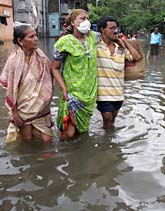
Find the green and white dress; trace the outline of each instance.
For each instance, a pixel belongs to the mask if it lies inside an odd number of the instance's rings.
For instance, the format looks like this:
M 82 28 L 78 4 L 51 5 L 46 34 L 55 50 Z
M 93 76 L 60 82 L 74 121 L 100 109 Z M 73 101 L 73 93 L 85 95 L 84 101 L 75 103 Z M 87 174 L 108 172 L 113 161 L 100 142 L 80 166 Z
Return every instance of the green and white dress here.
M 60 38 L 54 45 L 53 60 L 63 61 L 62 72 L 62 76 L 65 83 L 67 87 L 68 95 L 68 101 L 64 101 L 61 93 L 59 102 L 59 106 L 57 120 L 57 124 L 58 128 L 62 131 L 66 130 L 68 126 L 68 122 L 71 121 L 79 132 L 84 132 L 88 131 L 90 119 L 95 107 L 97 90 L 97 72 L 96 49 L 96 35 L 94 32 L 90 31 L 89 35 L 85 37 L 87 38 L 83 44 L 71 34 L 66 35 Z

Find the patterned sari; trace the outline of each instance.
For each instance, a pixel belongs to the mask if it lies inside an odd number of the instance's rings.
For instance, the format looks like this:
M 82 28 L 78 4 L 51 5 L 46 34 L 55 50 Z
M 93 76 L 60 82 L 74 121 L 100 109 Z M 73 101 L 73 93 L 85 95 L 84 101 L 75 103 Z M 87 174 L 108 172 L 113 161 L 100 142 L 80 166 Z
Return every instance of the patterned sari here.
M 12 118 L 11 109 L 15 107 L 17 108 L 18 113 L 25 123 L 26 124 L 31 124 L 37 129 L 41 132 L 46 134 L 52 136 L 50 116 L 50 103 L 52 96 L 52 91 L 53 89 L 52 84 L 52 80 L 50 72 L 50 61 L 43 52 L 39 49 L 35 50 L 32 55 L 28 66 L 25 62 L 25 55 L 23 50 L 19 47 L 14 50 L 9 57 L 7 61 L 0 77 L 0 85 L 6 88 L 6 99 L 5 101 L 6 105 L 9 109 L 10 123 L 8 129 L 7 142 L 13 141 L 17 139 L 19 130 L 12 122 Z
M 96 55 L 96 34 L 91 31 L 87 37 L 86 35 L 86 42 L 82 43 L 71 34 L 63 36 L 55 43 L 54 48 L 54 55 L 53 53 L 54 60 L 63 60 L 62 54 L 67 55 L 63 64 L 62 73 L 63 79 L 67 87 L 68 95 L 68 101 L 64 101 L 62 95 L 61 96 L 59 102 L 59 107 L 57 120 L 57 124 L 58 128 L 62 131 L 67 130 L 68 122 L 71 121 L 73 125 L 75 125 L 76 129 L 80 132 L 87 132 L 89 128 L 89 124 L 91 116 L 95 107 L 96 100 L 97 86 L 97 78 Z

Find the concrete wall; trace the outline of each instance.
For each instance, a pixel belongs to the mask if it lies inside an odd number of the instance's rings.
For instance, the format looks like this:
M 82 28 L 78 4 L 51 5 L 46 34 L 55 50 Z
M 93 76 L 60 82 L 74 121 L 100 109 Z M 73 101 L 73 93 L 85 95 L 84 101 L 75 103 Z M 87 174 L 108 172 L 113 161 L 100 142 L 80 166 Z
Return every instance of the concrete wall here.
M 37 10 L 37 17 L 34 16 L 34 11 L 32 5 L 32 1 L 30 0 L 26 0 L 22 1 L 18 0 L 13 0 L 14 7 L 13 5 L 14 11 L 14 21 L 31 24 L 38 32 L 38 35 L 43 36 L 47 35 L 46 34 L 47 18 L 46 20 L 47 9 L 48 11 L 47 4 L 48 0 L 33 0 L 33 2 Z
M 13 38 L 13 17 L 12 4 L 12 0 L 0 0 L 0 17 L 4 19 L 6 19 L 6 21 L 7 25 L 3 24 L 0 21 L 0 40 L 4 41 L 8 40 L 12 40 Z
M 10 0 L 0 0 L 0 4 L 10 5 L 11 6 L 12 5 L 12 1 Z

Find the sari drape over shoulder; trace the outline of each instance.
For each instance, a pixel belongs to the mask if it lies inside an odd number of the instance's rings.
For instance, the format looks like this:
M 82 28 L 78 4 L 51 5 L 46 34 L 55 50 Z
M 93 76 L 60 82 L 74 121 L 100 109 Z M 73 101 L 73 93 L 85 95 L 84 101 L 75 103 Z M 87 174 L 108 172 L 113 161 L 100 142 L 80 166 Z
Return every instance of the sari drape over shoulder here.
M 0 85 L 6 88 L 6 94 L 5 101 L 6 105 L 10 110 L 16 107 L 19 115 L 24 120 L 25 124 L 32 124 L 36 128 L 42 132 L 44 132 L 49 135 L 52 135 L 50 128 L 51 128 L 50 115 L 50 103 L 52 96 L 53 89 L 52 84 L 52 80 L 50 70 L 50 62 L 46 55 L 39 49 L 35 50 L 31 56 L 29 64 L 25 64 L 25 55 L 23 50 L 19 47 L 12 52 L 7 61 L 0 77 Z M 11 122 L 7 131 L 10 133 L 10 127 L 12 130 L 19 131 Z M 12 116 L 10 111 L 10 121 L 12 120 Z

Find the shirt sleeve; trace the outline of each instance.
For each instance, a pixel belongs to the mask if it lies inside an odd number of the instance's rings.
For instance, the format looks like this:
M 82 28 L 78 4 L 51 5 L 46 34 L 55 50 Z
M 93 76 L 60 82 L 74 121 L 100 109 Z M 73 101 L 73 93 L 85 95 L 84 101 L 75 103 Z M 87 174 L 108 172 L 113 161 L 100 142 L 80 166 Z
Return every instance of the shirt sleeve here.
M 66 53 L 65 52 L 61 52 L 56 48 L 54 46 L 53 51 L 53 60 L 59 61 L 63 62 L 66 56 Z
M 97 43 L 100 42 L 101 38 L 101 33 L 100 32 L 92 31 L 92 33 L 94 33 L 96 37 L 96 41 Z
M 160 34 L 159 39 L 159 46 L 163 45 L 162 44 L 162 34 Z
M 97 42 L 100 42 L 101 38 L 101 33 L 99 32 L 95 32 L 96 34 L 96 38 Z

